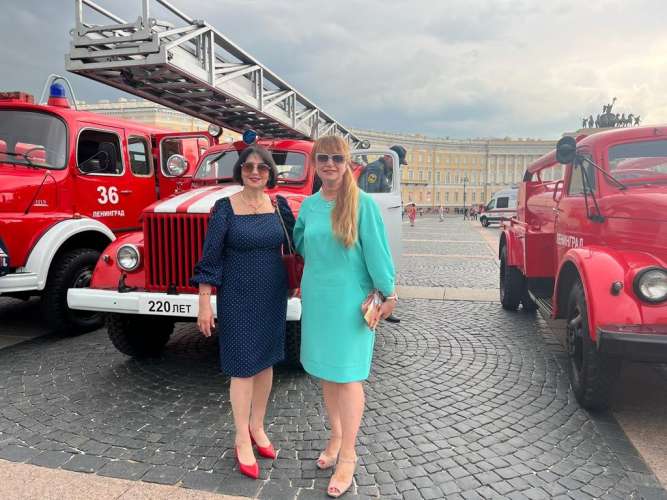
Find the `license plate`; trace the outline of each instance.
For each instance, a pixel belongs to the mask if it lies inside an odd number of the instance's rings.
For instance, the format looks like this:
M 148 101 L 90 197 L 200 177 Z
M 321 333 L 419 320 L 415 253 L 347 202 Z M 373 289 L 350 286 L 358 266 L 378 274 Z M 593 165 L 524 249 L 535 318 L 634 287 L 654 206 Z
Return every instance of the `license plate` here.
M 189 300 L 176 297 L 172 298 L 162 298 L 140 297 L 139 304 L 139 314 L 158 315 L 195 317 L 197 313 L 196 308 Z

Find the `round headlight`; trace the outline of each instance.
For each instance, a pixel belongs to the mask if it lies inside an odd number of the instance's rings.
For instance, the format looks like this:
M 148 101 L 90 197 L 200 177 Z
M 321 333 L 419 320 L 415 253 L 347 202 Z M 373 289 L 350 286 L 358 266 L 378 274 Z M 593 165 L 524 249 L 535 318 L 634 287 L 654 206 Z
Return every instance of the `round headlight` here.
M 132 271 L 138 268 L 140 263 L 140 254 L 138 249 L 135 245 L 129 244 L 120 246 L 117 252 L 117 263 L 120 268 L 125 271 Z
M 667 300 L 667 270 L 659 268 L 649 268 L 639 273 L 635 279 L 635 291 L 642 300 L 655 303 L 661 302 Z
M 182 155 L 174 154 L 167 159 L 166 167 L 167 173 L 171 176 L 181 176 L 186 172 L 188 164 L 187 160 Z
M 216 137 L 220 136 L 222 133 L 222 129 L 220 126 L 213 124 L 209 124 L 208 128 L 208 132 L 211 136 Z

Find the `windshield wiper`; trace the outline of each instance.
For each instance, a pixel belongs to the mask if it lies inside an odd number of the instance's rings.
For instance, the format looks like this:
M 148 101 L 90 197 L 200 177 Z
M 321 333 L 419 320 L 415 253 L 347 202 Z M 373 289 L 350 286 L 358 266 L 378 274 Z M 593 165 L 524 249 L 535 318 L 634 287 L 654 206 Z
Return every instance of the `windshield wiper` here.
M 23 153 L 9 152 L 1 152 L 0 154 L 10 156 L 23 158 L 27 162 L 27 166 L 35 168 L 41 168 L 48 169 L 49 167 L 45 165 L 38 165 L 32 162 L 27 154 Z M 9 162 L 18 165 L 26 165 L 23 163 Z
M 628 186 L 624 184 L 609 173 L 600 167 L 591 160 L 583 155 L 578 158 L 587 162 L 592 166 L 599 171 L 606 177 L 619 187 L 619 189 L 623 190 L 627 189 Z

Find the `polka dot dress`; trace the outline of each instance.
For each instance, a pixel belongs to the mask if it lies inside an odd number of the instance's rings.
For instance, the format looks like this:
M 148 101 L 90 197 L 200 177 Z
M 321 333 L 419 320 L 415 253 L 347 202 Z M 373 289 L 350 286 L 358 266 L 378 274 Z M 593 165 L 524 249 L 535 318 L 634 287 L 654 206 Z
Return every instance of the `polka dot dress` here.
M 206 236 L 201 260 L 197 265 L 191 281 L 195 284 L 204 283 L 217 287 L 217 308 L 221 369 L 227 375 L 237 377 L 250 377 L 283 359 L 287 297 L 287 278 L 281 255 L 281 247 L 286 237 L 277 214 L 235 215 L 228 197 L 217 202 L 212 211 Z M 284 198 L 277 196 L 278 206 L 289 231 L 294 226 L 294 217 Z

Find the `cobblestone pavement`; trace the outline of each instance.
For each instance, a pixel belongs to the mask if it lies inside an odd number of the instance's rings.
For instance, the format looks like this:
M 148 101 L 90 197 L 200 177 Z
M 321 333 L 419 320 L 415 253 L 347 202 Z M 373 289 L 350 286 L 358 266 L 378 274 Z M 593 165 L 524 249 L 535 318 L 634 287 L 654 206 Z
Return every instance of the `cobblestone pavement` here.
M 367 385 L 367 408 L 359 439 L 360 462 L 353 490 L 346 498 L 531 498 L 667 498 L 654 477 L 611 415 L 592 415 L 580 409 L 569 390 L 563 351 L 540 316 L 503 311 L 496 302 L 402 300 L 399 305 L 400 325 L 384 323 L 378 333 L 373 373 Z M 0 458 L 49 467 L 261 498 L 323 498 L 330 473 L 316 469 L 314 461 L 325 443 L 326 433 L 318 384 L 301 372 L 277 368 L 267 429 L 280 454 L 275 461 L 260 460 L 262 481 L 247 480 L 234 470 L 232 421 L 225 378 L 217 373 L 216 340 L 200 337 L 191 324 L 180 324 L 163 357 L 141 362 L 124 357 L 110 345 L 103 330 L 75 338 L 46 336 L 0 350 Z M 443 276 L 446 286 L 472 279 L 477 287 L 496 286 L 495 270 L 479 267 L 480 262 L 495 265 L 477 229 L 460 221 L 419 219 L 417 228 L 406 228 L 405 239 L 464 240 L 470 258 L 479 257 L 470 268 L 443 268 L 424 257 L 413 258 Z M 0 305 L 0 319 L 12 305 Z M 453 254 L 444 241 L 441 254 Z

